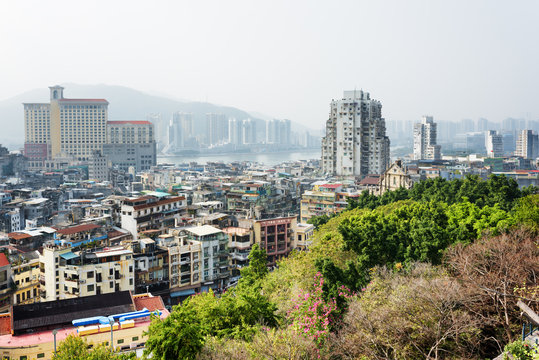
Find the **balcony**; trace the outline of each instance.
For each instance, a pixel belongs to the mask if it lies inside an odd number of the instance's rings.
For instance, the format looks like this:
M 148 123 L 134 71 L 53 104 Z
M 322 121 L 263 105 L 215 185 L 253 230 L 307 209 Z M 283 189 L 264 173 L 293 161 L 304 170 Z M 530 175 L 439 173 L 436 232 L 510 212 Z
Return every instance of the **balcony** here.
M 67 278 L 64 280 L 64 284 L 69 287 L 73 287 L 76 288 L 78 285 L 78 280 L 73 279 L 69 278 Z
M 233 260 L 245 261 L 248 260 L 248 253 L 232 253 L 231 256 Z

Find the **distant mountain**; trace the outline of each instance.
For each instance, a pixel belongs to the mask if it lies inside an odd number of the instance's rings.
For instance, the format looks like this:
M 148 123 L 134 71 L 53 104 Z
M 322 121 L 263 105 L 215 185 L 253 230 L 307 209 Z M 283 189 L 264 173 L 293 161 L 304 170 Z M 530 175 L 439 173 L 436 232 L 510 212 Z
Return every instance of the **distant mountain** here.
M 64 94 L 65 98 L 103 98 L 109 101 L 109 120 L 144 120 L 149 113 L 158 113 L 162 114 L 161 133 L 164 133 L 164 129 L 171 117 L 172 113 L 178 111 L 192 113 L 195 125 L 199 131 L 203 131 L 205 113 L 222 113 L 230 117 L 241 119 L 250 118 L 256 120 L 261 130 L 264 120 L 245 111 L 233 107 L 221 106 L 204 102 L 194 102 L 177 100 L 161 96 L 152 95 L 126 87 L 106 85 L 95 85 L 61 84 L 65 87 Z M 11 149 L 22 146 L 24 141 L 24 128 L 23 107 L 22 102 L 49 102 L 49 90 L 47 86 L 42 89 L 34 89 L 0 102 L 0 125 L 3 130 L 0 134 L 0 142 Z

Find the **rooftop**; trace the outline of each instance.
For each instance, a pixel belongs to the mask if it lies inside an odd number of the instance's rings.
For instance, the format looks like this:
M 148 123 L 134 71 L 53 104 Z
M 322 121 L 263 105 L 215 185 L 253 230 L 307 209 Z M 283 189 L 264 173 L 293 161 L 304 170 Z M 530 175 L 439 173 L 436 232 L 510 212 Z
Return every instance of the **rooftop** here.
M 111 314 L 129 312 L 134 310 L 132 299 L 129 291 L 123 291 L 114 293 L 45 302 L 23 305 L 13 306 L 11 314 L 13 319 L 13 330 L 15 333 L 30 329 L 36 330 L 40 328 L 65 325 L 70 324 L 72 320 L 88 317 L 98 316 L 107 313 Z
M 10 263 L 7 258 L 5 254 L 4 253 L 0 253 L 0 267 L 2 267 L 10 265 Z
M 73 99 L 61 98 L 63 99 L 58 99 L 58 102 L 70 102 L 77 103 L 75 102 L 83 103 L 96 102 L 100 103 L 104 103 L 108 104 L 108 101 L 104 99 Z
M 222 233 L 222 230 L 221 230 L 209 225 L 201 225 L 203 226 L 199 226 L 186 229 L 189 232 L 197 236 L 205 236 L 220 233 Z
M 129 124 L 138 125 L 151 125 L 153 124 L 149 121 L 141 120 L 126 120 L 124 121 L 108 121 L 107 124 L 112 125 L 125 125 Z
M 69 235 L 85 231 L 87 231 L 95 229 L 100 228 L 100 226 L 95 224 L 83 224 L 85 225 L 80 225 L 57 230 L 57 234 L 58 233 L 62 235 Z

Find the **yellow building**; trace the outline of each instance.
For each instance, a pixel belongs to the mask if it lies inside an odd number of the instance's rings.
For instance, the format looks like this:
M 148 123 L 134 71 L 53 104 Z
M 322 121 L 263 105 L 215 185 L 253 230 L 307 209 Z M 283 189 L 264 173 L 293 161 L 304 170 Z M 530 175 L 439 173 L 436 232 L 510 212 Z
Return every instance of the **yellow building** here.
M 299 250 L 306 250 L 312 242 L 312 238 L 314 234 L 314 225 L 310 224 L 298 223 L 295 228 L 295 237 L 293 247 Z
M 146 339 L 145 333 L 148 329 L 150 322 L 150 313 L 160 314 L 161 319 L 167 317 L 169 313 L 165 308 L 161 298 L 148 294 L 132 295 L 127 291 L 113 294 L 99 295 L 76 299 L 61 300 L 50 302 L 16 306 L 7 314 L 0 315 L 0 355 L 2 359 L 49 359 L 53 358 L 55 339 L 57 345 L 70 335 L 84 337 L 87 342 L 92 345 L 103 344 L 110 346 L 111 336 L 111 324 L 103 324 L 112 318 L 114 322 L 112 329 L 112 340 L 115 351 L 122 351 L 144 347 Z M 92 320 L 97 317 L 106 321 Z M 58 330 L 55 336 L 52 329 Z
M 23 260 L 21 263 L 12 265 L 12 274 L 16 289 L 13 295 L 13 305 L 17 305 L 38 302 L 40 301 L 39 292 L 39 277 L 40 273 L 39 266 L 39 258 L 37 257 L 30 260 Z

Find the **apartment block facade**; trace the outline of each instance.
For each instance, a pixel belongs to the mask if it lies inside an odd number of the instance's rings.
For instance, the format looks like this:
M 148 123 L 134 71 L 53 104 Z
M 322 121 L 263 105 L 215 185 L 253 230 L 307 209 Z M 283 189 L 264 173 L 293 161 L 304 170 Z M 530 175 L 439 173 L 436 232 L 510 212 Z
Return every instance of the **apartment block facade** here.
M 417 160 L 425 160 L 423 159 L 436 160 L 441 159 L 441 146 L 437 144 L 437 125 L 433 120 L 433 116 L 423 116 L 421 122 L 414 124 L 414 159 Z
M 87 251 L 81 250 L 74 252 L 71 247 L 55 246 L 45 246 L 40 257 L 40 293 L 41 301 L 49 301 L 111 293 L 128 290 L 135 291 L 133 255 L 132 251 L 120 246 Z
M 494 130 L 487 130 L 485 136 L 485 145 L 487 153 L 487 157 L 493 158 L 502 157 L 504 152 L 503 139 L 503 135 Z
M 267 256 L 267 266 L 275 266 L 277 261 L 287 256 L 293 250 L 294 234 L 294 229 L 297 223 L 297 219 L 294 215 L 293 217 L 287 217 L 259 220 L 255 220 L 253 223 L 254 235 L 254 242 L 259 244 L 261 248 L 266 250 Z
M 132 168 L 137 172 L 149 170 L 152 166 L 156 165 L 156 147 L 154 125 L 148 121 L 107 121 L 107 141 L 103 146 L 103 155 L 106 156 L 111 166 L 115 166 L 122 170 L 127 171 Z
M 181 196 L 162 199 L 151 196 L 144 196 L 137 198 L 124 200 L 121 209 L 121 227 L 127 230 L 132 234 L 134 239 L 138 239 L 140 231 L 152 229 L 164 229 L 168 227 L 174 227 L 186 208 L 187 204 L 185 197 Z
M 226 282 L 230 275 L 229 264 L 228 237 L 226 233 L 221 230 L 209 225 L 204 225 L 184 229 L 189 240 L 199 242 L 202 249 L 203 258 L 201 263 L 202 269 L 202 278 L 201 291 L 206 291 L 210 288 L 215 289 L 222 289 L 226 284 Z
M 390 142 L 386 134 L 385 121 L 382 117 L 381 110 L 382 106 L 380 102 L 370 98 L 369 93 L 361 91 L 345 91 L 342 100 L 333 100 L 330 105 L 330 111 L 329 118 L 326 123 L 326 135 L 322 140 L 322 171 L 327 174 L 342 176 L 364 176 L 370 174 L 381 174 L 389 167 Z
M 539 134 L 534 134 L 532 130 L 521 130 L 518 134 L 518 138 L 517 138 L 515 155 L 528 159 L 534 159 L 539 157 Z

